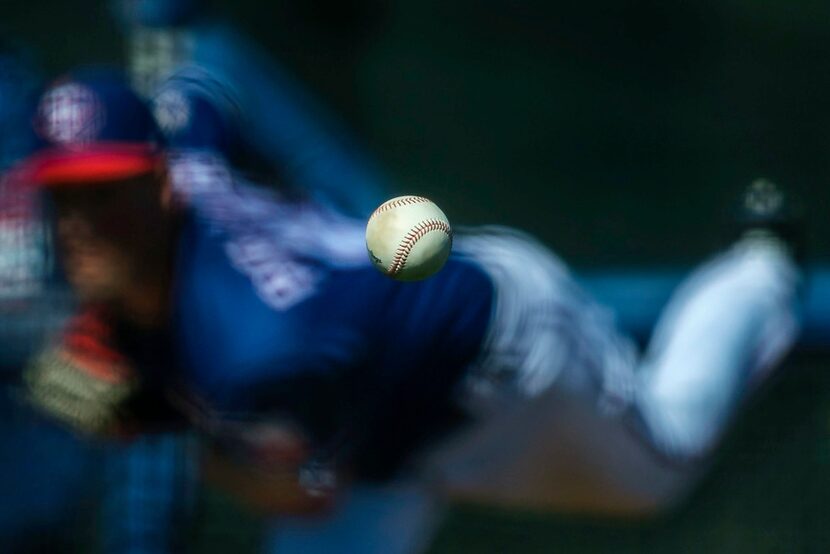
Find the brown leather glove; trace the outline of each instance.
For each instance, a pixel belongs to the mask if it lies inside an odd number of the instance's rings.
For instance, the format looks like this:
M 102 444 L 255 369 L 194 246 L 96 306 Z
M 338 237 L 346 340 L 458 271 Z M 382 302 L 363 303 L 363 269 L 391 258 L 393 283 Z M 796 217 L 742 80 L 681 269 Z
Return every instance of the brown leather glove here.
M 27 398 L 37 408 L 81 433 L 112 436 L 121 433 L 121 410 L 127 400 L 138 389 L 138 379 L 123 356 L 109 346 L 110 330 L 97 310 L 90 309 L 71 319 L 59 341 L 34 358 L 24 372 L 23 377 Z

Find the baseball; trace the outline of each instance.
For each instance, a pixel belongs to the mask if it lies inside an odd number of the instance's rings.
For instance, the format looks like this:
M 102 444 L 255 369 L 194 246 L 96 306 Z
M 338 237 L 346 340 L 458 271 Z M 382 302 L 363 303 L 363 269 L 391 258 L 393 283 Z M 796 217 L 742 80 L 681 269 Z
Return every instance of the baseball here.
M 425 197 L 407 195 L 390 199 L 379 206 L 369 218 L 366 230 L 366 243 L 369 256 L 375 266 L 387 276 L 403 281 L 413 281 L 427 278 L 442 268 L 450 253 L 452 241 L 452 231 L 446 216 L 434 203 Z

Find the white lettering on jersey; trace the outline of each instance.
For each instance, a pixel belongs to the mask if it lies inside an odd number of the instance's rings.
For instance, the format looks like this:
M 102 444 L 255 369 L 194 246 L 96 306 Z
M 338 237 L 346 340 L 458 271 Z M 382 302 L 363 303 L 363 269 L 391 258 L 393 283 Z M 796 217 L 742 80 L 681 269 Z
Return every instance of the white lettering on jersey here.
M 320 272 L 284 256 L 277 244 L 265 237 L 243 235 L 226 242 L 225 249 L 231 261 L 236 268 L 250 277 L 261 299 L 274 309 L 285 310 L 307 298 L 316 290 L 315 286 L 321 277 Z
M 205 216 L 211 232 L 223 237 L 225 251 L 232 265 L 250 279 L 261 299 L 275 310 L 286 310 L 313 295 L 331 267 L 367 265 L 363 229 L 359 222 L 309 204 L 283 202 L 274 191 L 243 183 L 233 175 L 221 157 L 204 152 L 180 154 L 172 158 L 171 169 L 174 190 L 183 202 Z

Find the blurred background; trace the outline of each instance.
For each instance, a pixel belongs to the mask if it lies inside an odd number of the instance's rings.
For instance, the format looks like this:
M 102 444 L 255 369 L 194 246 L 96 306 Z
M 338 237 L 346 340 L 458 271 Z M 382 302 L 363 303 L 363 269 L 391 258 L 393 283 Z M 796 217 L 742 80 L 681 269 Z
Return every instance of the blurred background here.
M 830 3 L 813 1 L 733 0 L 682 2 L 588 0 L 577 4 L 536 0 L 274 0 L 212 1 L 213 12 L 249 36 L 311 92 L 375 161 L 395 192 L 431 196 L 455 223 L 506 223 L 534 232 L 579 270 L 652 267 L 686 268 L 725 244 L 729 236 L 729 216 L 741 188 L 758 175 L 776 180 L 804 201 L 809 260 L 815 264 L 830 258 L 830 186 Z M 824 505 L 830 494 L 830 380 L 827 354 L 796 353 L 779 387 L 753 404 L 737 426 L 701 490 L 676 514 L 656 522 L 605 522 L 464 506 L 455 507 L 432 552 L 820 552 L 830 547 Z M 0 37 L 23 49 L 46 78 L 84 62 L 126 63 L 125 41 L 105 0 L 4 0 L 0 12 Z M 195 552 L 256 552 L 261 523 L 211 491 L 201 491 L 188 542 Z M 90 516 L 77 525 L 77 551 L 94 551 L 96 518 Z
M 758 0 L 678 2 L 596 0 L 576 3 L 498 0 L 323 0 L 213 1 L 214 9 L 246 32 L 322 99 L 380 162 L 401 190 L 429 192 L 460 222 L 510 222 L 539 234 L 567 258 L 578 264 L 617 264 L 697 261 L 716 245 L 723 212 L 746 181 L 763 174 L 806 197 L 817 213 L 829 203 L 830 96 L 830 5 L 823 2 Z M 126 52 L 105 0 L 48 1 L 5 0 L 0 25 L 4 34 L 30 48 L 48 76 L 83 62 L 120 62 Z M 816 215 L 809 220 L 814 254 L 826 256 L 827 220 Z

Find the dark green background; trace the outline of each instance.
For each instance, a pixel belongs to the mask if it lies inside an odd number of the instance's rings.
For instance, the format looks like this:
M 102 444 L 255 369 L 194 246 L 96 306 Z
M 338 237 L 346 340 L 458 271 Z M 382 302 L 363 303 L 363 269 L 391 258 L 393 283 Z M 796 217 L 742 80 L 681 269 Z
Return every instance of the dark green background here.
M 830 129 L 830 3 L 817 0 L 588 1 L 564 3 L 539 0 L 275 0 L 268 2 L 237 0 L 213 3 L 246 30 L 312 88 L 380 160 L 401 191 L 430 193 L 457 222 L 500 222 L 518 225 L 539 234 L 576 265 L 693 262 L 720 244 L 723 215 L 741 186 L 759 174 L 777 179 L 807 200 L 811 252 L 826 257 Z M 53 73 L 79 62 L 120 60 L 121 41 L 102 0 L 45 1 L 4 0 L 0 29 L 35 47 L 43 65 Z
M 563 3 L 538 0 L 273 0 L 237 0 L 217 6 L 256 38 L 324 100 L 380 162 L 400 191 L 430 194 L 456 222 L 508 222 L 536 233 L 578 266 L 691 264 L 722 244 L 726 214 L 741 187 L 759 174 L 779 180 L 804 201 L 811 258 L 827 259 L 830 126 L 830 2 L 815 0 L 587 1 Z M 470 508 L 457 509 L 436 544 L 435 552 L 587 552 L 759 552 L 826 551 L 830 418 L 825 357 L 802 357 L 788 364 L 779 388 L 755 404 L 738 428 L 702 489 L 681 512 L 653 524 L 609 524 Z M 53 73 L 79 62 L 118 61 L 122 56 L 119 36 L 100 0 L 51 2 L 6 0 L 0 9 L 0 29 L 33 47 L 44 68 Z M 257 523 L 232 512 L 217 497 L 207 497 L 205 516 L 196 526 L 197 544 L 220 552 L 243 540 L 252 545 Z

